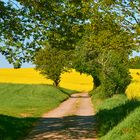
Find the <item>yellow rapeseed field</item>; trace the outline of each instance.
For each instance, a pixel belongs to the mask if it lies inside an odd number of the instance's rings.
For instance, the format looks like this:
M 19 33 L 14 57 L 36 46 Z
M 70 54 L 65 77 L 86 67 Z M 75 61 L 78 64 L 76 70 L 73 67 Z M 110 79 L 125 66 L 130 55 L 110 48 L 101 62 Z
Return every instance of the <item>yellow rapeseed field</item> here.
M 23 68 L 19 69 L 5 68 L 1 68 L 0 71 L 0 82 L 3 83 L 17 83 L 34 84 L 51 84 L 54 83 L 50 80 L 45 78 L 32 68 Z M 77 72 L 74 70 L 72 70 L 72 71 L 68 73 L 68 72 L 61 75 L 61 79 L 60 86 L 66 88 L 75 90 L 80 91 L 88 91 L 92 90 L 93 85 L 92 84 L 92 77 L 84 74 L 81 74 Z M 131 69 L 130 71 L 133 78 L 131 83 L 128 87 L 126 91 L 127 96 L 130 98 L 140 97 L 140 69 Z
M 126 93 L 129 99 L 130 97 L 130 99 L 133 98 L 140 97 L 140 69 L 131 69 L 130 71 L 133 78 L 131 83 L 128 87 L 126 91 Z
M 5 68 L 1 68 L 0 71 L 0 82 L 3 83 L 17 83 L 34 84 L 50 84 L 54 83 L 50 80 L 45 78 L 41 75 L 37 71 L 32 68 L 23 68 L 19 69 Z M 73 70 L 69 73 L 65 73 L 61 75 L 61 79 L 60 86 L 69 89 L 71 89 L 79 91 L 90 91 L 92 88 L 93 87 L 92 82 L 92 77 L 84 74 L 80 75 L 80 73 L 79 73 L 74 70 Z

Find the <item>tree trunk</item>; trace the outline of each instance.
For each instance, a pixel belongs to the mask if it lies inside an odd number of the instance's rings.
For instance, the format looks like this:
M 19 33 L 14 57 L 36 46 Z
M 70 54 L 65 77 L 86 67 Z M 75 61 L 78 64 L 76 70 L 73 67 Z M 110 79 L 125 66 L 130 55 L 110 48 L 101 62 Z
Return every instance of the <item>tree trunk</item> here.
M 59 85 L 60 80 L 59 82 L 59 80 L 55 80 L 54 82 L 54 86 L 58 87 Z

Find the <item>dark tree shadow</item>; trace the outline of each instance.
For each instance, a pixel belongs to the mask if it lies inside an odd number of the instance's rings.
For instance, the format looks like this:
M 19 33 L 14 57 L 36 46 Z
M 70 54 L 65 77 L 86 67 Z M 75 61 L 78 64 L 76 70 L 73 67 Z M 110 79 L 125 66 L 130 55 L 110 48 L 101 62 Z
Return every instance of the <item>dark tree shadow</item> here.
M 37 120 L 37 118 L 18 118 L 4 115 L 0 115 L 0 140 L 16 140 L 22 138 L 26 135 L 28 134 L 28 133 L 32 128 L 34 124 Z
M 58 118 L 47 118 L 41 119 L 39 123 L 41 125 L 37 125 L 35 129 L 31 132 L 29 136 L 26 140 L 28 140 L 32 139 L 37 140 L 37 138 L 41 138 L 41 140 L 69 140 L 67 139 L 79 140 L 89 138 L 95 138 L 96 136 L 96 129 L 95 116 L 66 116 L 68 117 Z
M 31 140 L 31 139 L 38 140 L 39 138 L 42 140 L 65 140 L 72 139 L 79 140 L 89 138 L 95 138 L 96 136 L 96 131 L 95 116 L 70 116 L 59 118 L 19 118 L 2 115 L 0 115 L 0 140 L 24 140 L 22 139 Z M 37 122 L 36 124 L 37 120 L 39 120 L 38 123 Z M 35 126 L 33 130 L 33 127 L 35 125 L 37 126 Z

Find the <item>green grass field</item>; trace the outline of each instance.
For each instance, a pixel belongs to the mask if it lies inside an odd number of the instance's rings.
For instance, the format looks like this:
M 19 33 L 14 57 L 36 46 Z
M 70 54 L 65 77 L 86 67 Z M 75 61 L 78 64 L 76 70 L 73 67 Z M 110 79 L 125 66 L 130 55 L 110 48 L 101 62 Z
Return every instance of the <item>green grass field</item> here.
M 0 84 L 0 135 L 0 140 L 14 140 L 21 139 L 26 135 L 27 135 L 29 131 L 33 126 L 35 122 L 39 119 L 42 114 L 54 108 L 60 104 L 60 103 L 68 98 L 70 94 L 74 93 L 76 91 L 73 91 L 61 88 L 58 89 L 52 86 L 46 85 L 35 85 L 15 84 Z
M 50 85 L 45 85 L 16 84 L 9 84 L 1 83 L 0 86 L 0 140 L 22 140 L 29 132 L 35 124 L 37 120 L 41 117 L 42 114 L 58 106 L 62 102 L 68 98 L 70 94 L 77 92 L 62 88 L 56 88 Z M 101 140 L 140 140 L 140 130 L 139 126 L 140 122 L 140 100 L 138 99 L 129 100 L 125 94 L 115 95 L 111 98 L 106 99 L 100 92 L 100 88 L 95 89 L 97 90 L 91 92 L 93 104 L 96 109 L 97 115 L 96 113 L 97 123 L 97 134 Z
M 96 112 L 97 112 L 96 116 L 98 125 L 97 126 L 97 133 L 100 140 L 140 140 L 140 126 L 139 128 L 140 122 L 140 99 L 130 100 L 127 98 L 125 94 L 115 95 L 111 98 L 106 99 L 102 96 L 101 95 L 100 90 L 99 88 L 89 94 L 92 94 L 92 99 L 93 103 L 96 108 Z

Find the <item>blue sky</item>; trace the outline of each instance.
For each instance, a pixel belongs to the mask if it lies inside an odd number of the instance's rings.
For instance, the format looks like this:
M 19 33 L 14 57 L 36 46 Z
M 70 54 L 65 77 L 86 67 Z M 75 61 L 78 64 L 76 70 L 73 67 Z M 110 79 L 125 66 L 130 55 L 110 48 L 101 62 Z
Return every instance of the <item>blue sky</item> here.
M 13 68 L 13 65 L 9 64 L 7 60 L 6 61 L 5 57 L 0 54 L 0 68 Z M 23 68 L 34 67 L 31 63 L 24 63 L 22 66 Z M 140 56 L 140 51 L 139 53 L 135 52 L 134 51 L 133 56 Z
M 0 68 L 13 68 L 13 65 L 9 64 L 7 60 L 6 61 L 5 57 L 0 54 Z M 24 63 L 22 66 L 23 68 L 32 67 L 34 66 L 30 63 Z

